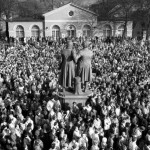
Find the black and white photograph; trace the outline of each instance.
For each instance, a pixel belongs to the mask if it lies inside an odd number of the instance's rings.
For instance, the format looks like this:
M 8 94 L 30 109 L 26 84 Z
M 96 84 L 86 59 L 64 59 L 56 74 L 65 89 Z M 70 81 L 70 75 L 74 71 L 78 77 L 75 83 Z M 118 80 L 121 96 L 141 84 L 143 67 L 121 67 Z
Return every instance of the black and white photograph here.
M 0 150 L 150 150 L 150 0 L 0 0 Z

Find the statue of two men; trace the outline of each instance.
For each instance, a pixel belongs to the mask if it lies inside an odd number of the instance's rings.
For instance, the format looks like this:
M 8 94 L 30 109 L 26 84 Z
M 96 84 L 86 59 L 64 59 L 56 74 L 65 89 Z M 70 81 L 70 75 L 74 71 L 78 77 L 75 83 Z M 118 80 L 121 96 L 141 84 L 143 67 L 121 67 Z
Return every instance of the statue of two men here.
M 71 89 L 75 88 L 75 84 L 76 84 L 75 81 L 77 82 L 81 82 L 81 86 L 84 91 L 86 91 L 88 88 L 88 83 L 91 82 L 92 78 L 92 72 L 91 61 L 93 54 L 89 47 L 90 42 L 88 41 L 86 41 L 82 44 L 83 48 L 77 55 L 76 51 L 73 49 L 73 45 L 72 41 L 68 41 L 66 49 L 63 49 L 61 54 L 62 56 L 62 62 L 60 67 L 61 69 L 59 81 L 59 84 L 63 87 L 64 91 L 66 88 L 70 88 Z M 78 94 L 80 94 L 81 93 L 79 89 L 77 90 L 79 90 Z M 80 88 L 80 86 L 77 86 L 76 88 Z M 76 66 L 77 63 L 77 68 Z

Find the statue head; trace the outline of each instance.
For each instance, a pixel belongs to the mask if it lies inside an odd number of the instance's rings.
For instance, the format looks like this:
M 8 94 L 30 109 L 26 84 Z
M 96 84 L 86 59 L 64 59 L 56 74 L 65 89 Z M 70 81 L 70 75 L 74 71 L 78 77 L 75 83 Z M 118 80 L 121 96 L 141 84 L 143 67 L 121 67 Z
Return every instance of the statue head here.
M 73 47 L 73 43 L 70 39 L 68 42 L 67 40 L 67 46 L 66 44 L 67 49 L 72 49 Z
M 89 40 L 87 40 L 82 43 L 83 48 L 88 48 L 91 43 L 91 41 Z

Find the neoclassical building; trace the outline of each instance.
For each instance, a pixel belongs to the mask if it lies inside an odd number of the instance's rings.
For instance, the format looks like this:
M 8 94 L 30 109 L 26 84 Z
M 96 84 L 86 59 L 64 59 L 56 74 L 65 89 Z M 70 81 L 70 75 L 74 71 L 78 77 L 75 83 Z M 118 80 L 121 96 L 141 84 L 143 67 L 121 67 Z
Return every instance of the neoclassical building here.
M 14 19 L 10 22 L 9 23 L 9 33 L 10 37 L 20 38 L 31 37 L 51 37 L 54 39 L 56 39 L 60 37 L 73 37 L 88 36 L 86 37 L 95 36 L 102 37 L 113 36 L 117 36 L 122 35 L 123 31 L 123 22 L 121 21 L 117 21 L 113 22 L 109 21 L 97 21 L 97 14 L 89 10 L 76 5 L 72 3 L 70 3 L 63 6 L 53 10 L 44 14 L 43 13 L 44 19 L 42 20 L 38 20 L 26 18 L 19 18 Z M 132 21 L 128 21 L 127 32 L 127 36 L 133 37 L 132 36 Z

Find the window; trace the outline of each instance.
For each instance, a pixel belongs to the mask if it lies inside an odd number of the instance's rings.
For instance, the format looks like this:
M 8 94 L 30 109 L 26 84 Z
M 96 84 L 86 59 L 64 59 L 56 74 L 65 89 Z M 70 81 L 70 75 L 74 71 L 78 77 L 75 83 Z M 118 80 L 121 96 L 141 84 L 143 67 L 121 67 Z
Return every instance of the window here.
M 34 37 L 38 38 L 40 34 L 40 30 L 38 26 L 34 25 L 31 30 L 32 36 L 33 37 Z
M 88 25 L 84 25 L 83 30 L 83 36 L 90 37 L 91 35 L 91 27 Z
M 73 25 L 69 25 L 67 28 L 67 33 L 69 38 L 70 37 L 71 38 L 76 37 L 76 29 Z
M 60 27 L 56 25 L 54 25 L 52 29 L 52 36 L 55 40 L 58 39 L 59 39 L 60 35 Z
M 17 25 L 16 32 L 16 37 L 20 38 L 24 38 L 24 29 L 20 24 L 18 27 Z
M 124 25 L 122 25 L 118 27 L 118 35 L 121 36 L 123 35 L 124 29 Z
M 104 28 L 103 33 L 104 37 L 111 37 L 112 35 L 112 30 L 110 25 L 105 25 Z
M 73 10 L 72 12 L 71 10 L 69 13 L 69 16 L 73 16 L 74 14 Z

